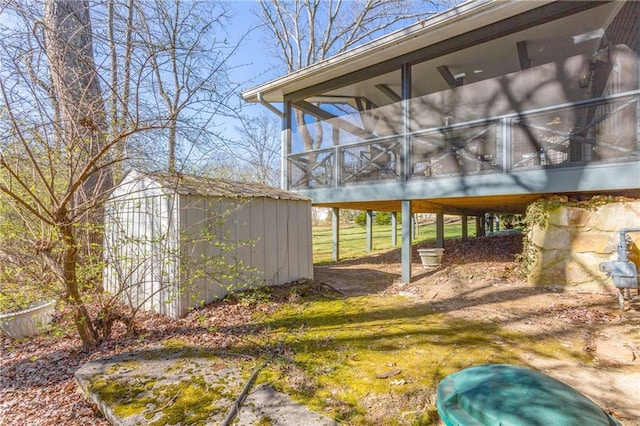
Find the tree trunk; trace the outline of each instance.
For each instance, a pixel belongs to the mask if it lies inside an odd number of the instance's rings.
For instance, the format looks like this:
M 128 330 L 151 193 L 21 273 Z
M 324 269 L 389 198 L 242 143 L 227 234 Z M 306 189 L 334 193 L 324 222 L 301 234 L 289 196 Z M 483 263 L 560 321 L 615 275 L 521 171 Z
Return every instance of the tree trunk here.
M 46 0 L 44 9 L 45 35 L 45 50 L 48 58 L 51 78 L 58 103 L 60 107 L 62 133 L 58 136 L 62 138 L 67 150 L 82 153 L 81 157 L 71 160 L 80 166 L 98 153 L 104 142 L 104 138 L 108 131 L 105 108 L 94 59 L 91 27 L 88 2 L 84 0 Z M 82 186 L 76 202 L 82 204 L 89 202 L 102 195 L 113 185 L 109 168 L 93 171 Z M 83 167 L 72 167 L 71 170 L 81 170 Z
M 98 339 L 82 296 L 77 277 L 77 268 L 101 259 L 102 235 L 100 230 L 104 217 L 102 204 L 103 198 L 112 185 L 111 168 L 105 165 L 110 160 L 102 151 L 108 131 L 106 112 L 94 59 L 91 25 L 88 0 L 46 0 L 44 6 L 45 47 L 54 93 L 60 109 L 60 123 L 56 123 L 55 141 L 63 148 L 63 156 L 59 167 L 66 172 L 69 186 L 64 197 L 54 200 L 56 213 L 55 224 L 63 239 L 62 261 L 67 302 L 73 307 L 75 324 L 84 347 L 93 347 L 97 345 Z M 78 237 L 84 227 L 87 237 Z M 80 241 L 86 249 L 79 253 Z M 78 226 L 78 220 L 82 217 L 82 226 Z
M 169 125 L 168 142 L 168 172 L 172 173 L 176 172 L 176 155 L 177 123 L 174 117 L 171 121 Z
M 63 257 L 63 262 L 64 280 L 66 295 L 66 302 L 74 308 L 74 322 L 82 343 L 85 348 L 93 348 L 100 342 L 91 320 L 91 316 L 87 310 L 79 290 L 77 275 L 78 258 L 77 253 L 77 243 L 75 239 L 72 226 L 68 225 L 59 227 L 64 242 Z

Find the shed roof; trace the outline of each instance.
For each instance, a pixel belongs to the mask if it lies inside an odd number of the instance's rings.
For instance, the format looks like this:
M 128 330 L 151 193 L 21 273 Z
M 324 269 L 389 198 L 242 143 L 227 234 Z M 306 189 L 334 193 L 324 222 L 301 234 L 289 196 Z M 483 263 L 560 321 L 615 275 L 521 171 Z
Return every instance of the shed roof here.
M 239 182 L 181 173 L 155 172 L 146 172 L 136 171 L 141 177 L 145 177 L 152 180 L 164 188 L 169 189 L 181 195 L 193 195 L 215 197 L 222 197 L 233 198 L 237 197 L 246 198 L 264 198 L 294 200 L 306 201 L 311 199 L 300 195 L 263 184 Z

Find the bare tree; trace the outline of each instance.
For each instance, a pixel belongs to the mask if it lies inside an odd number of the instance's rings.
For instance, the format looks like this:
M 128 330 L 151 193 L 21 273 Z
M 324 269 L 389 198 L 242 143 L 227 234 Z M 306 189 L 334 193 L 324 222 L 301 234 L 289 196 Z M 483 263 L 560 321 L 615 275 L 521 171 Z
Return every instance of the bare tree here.
M 245 118 L 241 120 L 242 126 L 236 128 L 240 136 L 240 140 L 236 142 L 234 151 L 237 158 L 248 166 L 242 167 L 249 172 L 247 176 L 250 180 L 273 186 L 279 186 L 280 139 L 280 123 L 278 119 L 265 112 L 263 112 L 256 117 L 252 118 Z
M 230 45 L 221 30 L 229 21 L 228 11 L 223 3 L 218 3 L 179 0 L 172 2 L 152 1 L 135 3 L 136 22 L 141 30 L 134 32 L 134 38 L 139 42 L 141 51 L 152 69 L 152 88 L 159 98 L 158 113 L 171 117 L 167 130 L 167 167 L 169 171 L 177 170 L 180 151 L 188 152 L 196 146 L 219 138 L 212 133 L 214 117 L 237 116 L 237 112 L 231 107 L 230 98 L 235 95 L 235 85 L 229 81 L 226 70 L 228 59 L 236 50 L 237 45 Z
M 448 0 L 421 2 L 394 0 L 294 0 L 290 1 L 272 0 L 260 0 L 260 16 L 267 34 L 263 41 L 272 48 L 272 53 L 285 68 L 286 72 L 291 72 L 313 64 L 382 35 L 388 32 L 437 12 L 442 5 L 454 2 Z M 316 149 L 323 138 L 318 136 L 314 139 L 305 124 L 304 115 L 301 111 L 295 110 L 295 117 L 306 150 Z M 321 136 L 322 128 L 317 121 L 316 134 Z
M 8 18 L 0 23 L 0 202 L 11 215 L 0 217 L 1 257 L 15 259 L 27 255 L 39 261 L 28 263 L 47 268 L 49 282 L 71 309 L 83 346 L 92 347 L 108 337 L 110 326 L 101 321 L 109 317 L 111 307 L 87 303 L 101 285 L 100 274 L 104 265 L 95 245 L 101 241 L 86 239 L 84 235 L 101 235 L 102 211 L 112 185 L 111 172 L 117 164 L 131 164 L 133 150 L 120 148 L 144 139 L 147 133 L 156 136 L 178 123 L 203 124 L 193 137 L 202 135 L 211 121 L 211 113 L 231 110 L 225 103 L 230 96 L 223 69 L 226 58 L 234 49 L 224 50 L 221 44 L 208 45 L 217 56 L 217 68 L 211 69 L 199 61 L 205 33 L 200 31 L 189 32 L 201 17 L 193 12 L 184 14 L 174 9 L 176 15 L 147 14 L 139 8 L 130 13 L 132 7 L 144 7 L 141 3 L 116 1 L 92 6 L 85 0 L 48 0 L 43 4 L 16 0 L 4 5 Z M 91 7 L 97 8 L 99 17 L 111 17 L 99 23 L 104 26 L 107 22 L 132 31 L 108 33 L 107 39 L 97 38 L 90 12 Z M 165 79 L 174 76 L 178 85 L 164 91 L 172 101 L 169 109 L 156 99 L 157 78 Z M 160 26 L 173 30 L 175 48 L 160 37 Z M 157 144 L 146 146 L 149 158 L 157 151 Z M 151 6 L 170 7 L 170 3 L 150 2 Z M 132 20 L 137 16 L 145 19 L 145 25 Z M 193 77 L 202 69 L 206 78 Z M 115 49 L 119 52 L 115 57 L 108 53 Z M 148 36 L 145 31 L 159 31 Z

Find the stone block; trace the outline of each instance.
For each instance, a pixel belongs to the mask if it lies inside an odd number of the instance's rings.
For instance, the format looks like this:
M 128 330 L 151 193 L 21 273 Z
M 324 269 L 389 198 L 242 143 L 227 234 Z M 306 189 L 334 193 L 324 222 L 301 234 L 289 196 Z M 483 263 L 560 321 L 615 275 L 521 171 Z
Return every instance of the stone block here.
M 538 256 L 538 260 L 540 264 L 540 269 L 545 269 L 553 267 L 559 264 L 564 264 L 568 259 L 570 252 L 565 249 L 563 250 L 542 250 Z
M 574 227 L 583 227 L 588 225 L 589 221 L 592 216 L 592 212 L 588 210 L 583 208 L 573 207 L 567 207 L 568 225 Z
M 568 208 L 564 207 L 559 207 L 552 210 L 548 211 L 548 223 L 555 226 L 565 227 L 569 225 L 569 212 Z
M 569 247 L 571 241 L 569 229 L 550 225 L 545 228 L 542 228 L 537 225 L 533 227 L 531 234 L 531 240 L 533 244 L 546 250 L 554 250 Z
M 627 362 L 632 362 L 636 360 L 636 355 L 630 348 L 624 347 L 621 343 L 615 342 L 608 340 L 602 340 L 597 343 L 596 350 L 596 354 L 599 356 L 620 361 Z
M 640 204 L 640 203 L 635 202 L 633 203 L 613 203 L 602 206 L 598 210 L 593 216 L 593 220 L 590 221 L 594 228 L 604 231 L 618 231 L 622 228 L 640 228 L 640 214 L 638 214 L 638 207 L 634 204 Z
M 584 283 L 593 282 L 601 286 L 606 285 L 610 279 L 605 273 L 600 271 L 599 268 L 600 263 L 609 260 L 607 256 L 601 256 L 591 253 L 573 253 L 570 260 L 566 263 L 565 274 L 567 285 L 575 285 Z
M 566 264 L 562 263 L 549 268 L 545 270 L 541 276 L 541 281 L 545 284 L 555 284 L 563 286 L 566 285 Z
M 618 234 L 610 232 L 594 231 L 587 232 L 578 232 L 573 235 L 571 243 L 571 249 L 573 253 L 582 253 L 591 252 L 605 254 L 610 254 L 616 251 L 616 247 L 618 242 Z

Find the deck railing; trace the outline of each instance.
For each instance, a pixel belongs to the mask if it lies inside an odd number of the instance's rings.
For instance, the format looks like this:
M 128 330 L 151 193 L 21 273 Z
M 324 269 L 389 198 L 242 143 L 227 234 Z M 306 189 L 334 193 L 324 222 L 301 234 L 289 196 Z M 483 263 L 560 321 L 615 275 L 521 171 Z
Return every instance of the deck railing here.
M 409 134 L 368 140 L 362 142 L 288 155 L 288 188 L 292 190 L 336 187 L 353 184 L 411 180 L 495 173 L 507 173 L 539 168 L 574 167 L 596 162 L 640 161 L 640 92 L 636 91 L 616 95 L 469 122 L 413 132 Z M 403 153 L 408 161 L 404 167 Z

